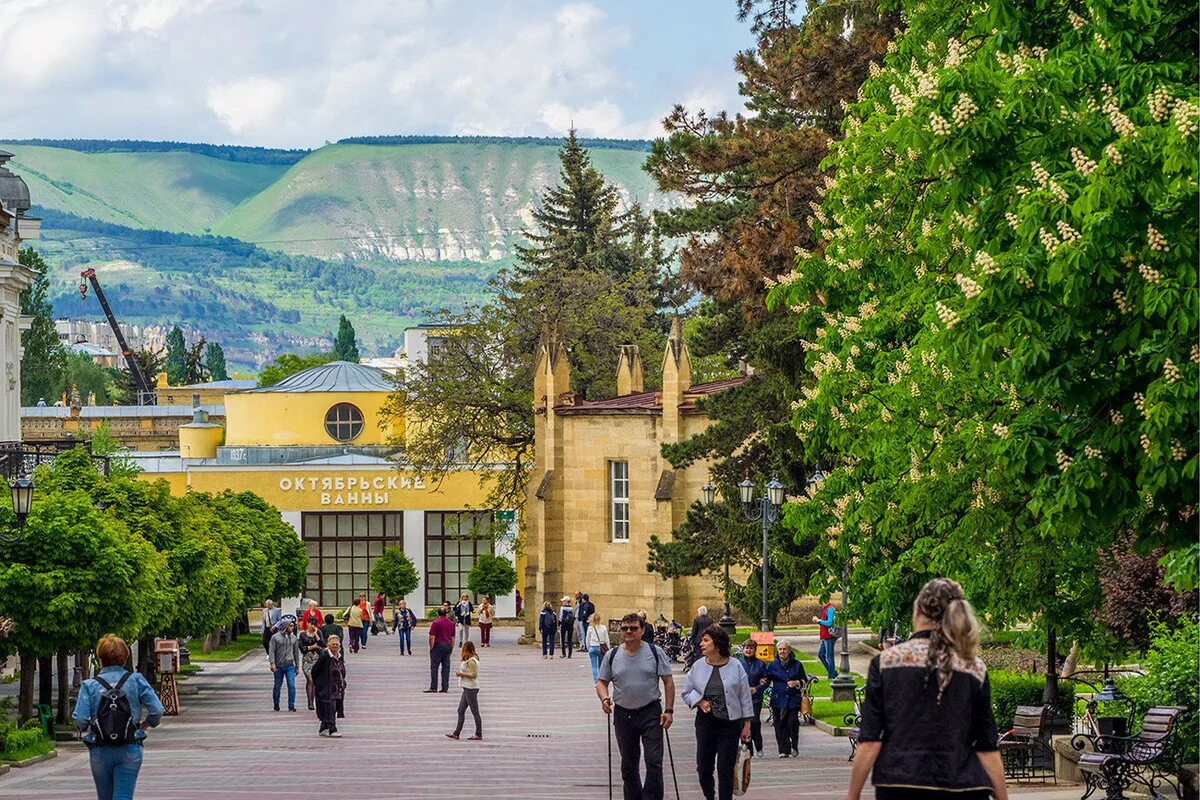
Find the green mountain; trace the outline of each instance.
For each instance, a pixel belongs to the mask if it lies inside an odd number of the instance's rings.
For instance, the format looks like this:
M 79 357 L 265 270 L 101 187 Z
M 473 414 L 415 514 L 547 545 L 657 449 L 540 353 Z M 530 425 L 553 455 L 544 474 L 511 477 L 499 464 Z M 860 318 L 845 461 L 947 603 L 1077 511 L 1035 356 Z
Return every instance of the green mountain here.
M 488 279 L 507 261 L 527 224 L 538 193 L 557 178 L 557 145 L 553 140 L 482 137 L 365 137 L 305 152 L 168 142 L 81 140 L 0 143 L 15 155 L 9 166 L 26 180 L 34 203 L 45 218 L 39 247 L 52 267 L 56 315 L 101 319 L 93 298 L 81 303 L 77 288 L 79 271 L 95 266 L 120 320 L 140 324 L 180 324 L 223 343 L 235 367 L 255 367 L 279 353 L 327 346 L 340 313 L 351 317 L 367 355 L 391 354 L 403 329 L 442 307 L 458 307 L 486 296 Z M 591 141 L 593 162 L 616 184 L 627 201 L 658 209 L 672 204 L 641 170 L 646 143 Z

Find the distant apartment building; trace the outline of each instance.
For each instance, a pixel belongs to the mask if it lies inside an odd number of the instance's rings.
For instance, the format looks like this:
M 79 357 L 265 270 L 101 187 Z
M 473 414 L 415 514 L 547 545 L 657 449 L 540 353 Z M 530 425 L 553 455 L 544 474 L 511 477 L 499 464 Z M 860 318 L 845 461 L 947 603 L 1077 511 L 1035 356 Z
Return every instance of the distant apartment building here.
M 106 321 L 99 321 L 61 319 L 54 322 L 60 342 L 71 351 L 87 354 L 97 363 L 106 366 L 121 366 L 123 362 L 121 349 L 111 328 Z M 165 340 L 170 328 L 159 325 L 144 326 L 120 324 L 121 331 L 131 349 L 137 351 L 145 349 L 165 351 Z

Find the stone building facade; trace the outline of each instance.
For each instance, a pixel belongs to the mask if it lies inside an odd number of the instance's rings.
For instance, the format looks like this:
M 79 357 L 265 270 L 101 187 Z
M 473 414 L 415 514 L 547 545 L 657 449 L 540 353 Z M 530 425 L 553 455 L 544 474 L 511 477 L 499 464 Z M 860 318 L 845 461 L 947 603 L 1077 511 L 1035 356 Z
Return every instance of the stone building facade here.
M 663 390 L 644 391 L 641 358 L 635 346 L 624 346 L 618 359 L 618 397 L 594 401 L 582 400 L 570 391 L 570 361 L 561 342 L 543 344 L 534 376 L 535 464 L 526 507 L 526 631 L 532 635 L 541 603 L 586 591 L 604 619 L 615 619 L 632 610 L 644 609 L 652 620 L 659 614 L 689 622 L 700 603 L 719 610 L 722 600 L 719 589 L 709 577 L 696 577 L 665 580 L 646 571 L 650 535 L 668 540 L 708 481 L 708 462 L 701 461 L 676 471 L 661 455 L 661 445 L 686 440 L 710 424 L 696 404 L 701 398 L 742 382 L 742 378 L 692 385 L 690 357 L 677 319 L 663 355 Z
M 22 317 L 18 295 L 36 279 L 36 273 L 18 263 L 18 254 L 22 242 L 38 238 L 41 220 L 25 215 L 32 205 L 25 181 L 5 166 L 12 156 L 8 151 L 0 151 L 0 370 L 4 371 L 0 379 L 0 441 L 19 441 L 21 436 L 20 411 L 20 397 L 21 393 L 20 366 L 22 353 L 21 332 L 28 328 L 32 318 Z

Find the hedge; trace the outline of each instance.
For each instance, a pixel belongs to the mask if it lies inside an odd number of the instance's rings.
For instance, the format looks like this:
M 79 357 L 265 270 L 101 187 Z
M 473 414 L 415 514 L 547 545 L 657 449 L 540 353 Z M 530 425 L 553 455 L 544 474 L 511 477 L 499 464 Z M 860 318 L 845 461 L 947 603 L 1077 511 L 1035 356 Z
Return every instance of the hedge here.
M 1011 729 L 1017 706 L 1042 706 L 1046 680 L 1044 675 L 1003 670 L 989 671 L 989 677 L 993 709 L 998 730 L 1002 733 Z M 1059 681 L 1059 702 L 1057 706 L 1059 713 L 1069 717 L 1073 712 L 1075 689 L 1072 681 Z

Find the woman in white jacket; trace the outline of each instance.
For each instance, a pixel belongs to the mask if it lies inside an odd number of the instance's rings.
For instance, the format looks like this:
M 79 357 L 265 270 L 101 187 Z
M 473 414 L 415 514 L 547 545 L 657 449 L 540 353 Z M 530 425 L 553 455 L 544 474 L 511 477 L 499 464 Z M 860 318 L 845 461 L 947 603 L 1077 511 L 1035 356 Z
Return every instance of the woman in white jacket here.
M 601 623 L 601 616 L 594 612 L 588 620 L 588 624 L 585 642 L 589 655 L 593 677 L 594 684 L 598 681 L 601 659 L 604 651 L 612 645 L 607 627 Z
M 689 707 L 696 709 L 697 767 L 700 786 L 706 800 L 731 800 L 738 743 L 749 739 L 751 723 L 754 712 L 746 674 L 740 661 L 730 657 L 730 642 L 728 634 L 718 626 L 712 625 L 700 634 L 701 659 L 697 660 L 687 675 L 682 696 Z M 716 780 L 714 786 L 714 764 L 716 769 Z

